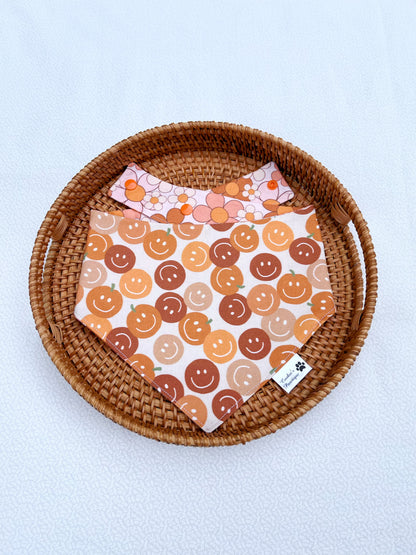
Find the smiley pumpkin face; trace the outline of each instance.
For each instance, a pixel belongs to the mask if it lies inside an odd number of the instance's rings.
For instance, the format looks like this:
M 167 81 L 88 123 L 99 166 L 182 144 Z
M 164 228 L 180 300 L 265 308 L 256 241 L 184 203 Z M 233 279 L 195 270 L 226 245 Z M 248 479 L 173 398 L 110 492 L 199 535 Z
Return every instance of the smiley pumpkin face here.
M 106 280 L 107 276 L 107 272 L 105 268 L 102 264 L 97 261 L 93 260 L 85 260 L 82 265 L 81 273 L 79 283 L 83 286 L 87 288 L 91 288 L 99 286 L 103 284 Z
M 107 251 L 105 257 L 105 264 L 109 270 L 115 273 L 120 274 L 125 273 L 132 269 L 136 261 L 135 255 L 131 249 L 123 245 L 112 245 Z
M 284 308 L 280 308 L 272 314 L 263 317 L 261 323 L 261 328 L 275 341 L 280 341 L 278 342 L 286 341 L 293 336 L 296 319 L 295 315 L 290 311 Z
M 243 224 L 244 225 L 239 225 L 232 230 L 230 237 L 230 242 L 234 248 L 241 252 L 248 253 L 254 251 L 258 247 L 259 243 L 259 236 L 253 225 L 251 226 Z
M 139 342 L 137 338 L 132 334 L 128 328 L 124 327 L 114 328 L 107 336 L 106 341 L 123 359 L 125 359 L 133 355 L 139 346 Z
M 259 284 L 252 288 L 247 296 L 247 302 L 250 309 L 256 314 L 263 316 L 271 314 L 279 308 L 280 301 L 275 288 L 267 284 Z
M 280 252 L 289 249 L 290 245 L 294 239 L 294 234 L 292 230 L 288 225 L 283 222 L 279 221 L 272 221 L 267 224 L 264 227 L 262 235 L 265 245 L 271 250 Z
M 212 289 L 206 284 L 202 282 L 197 282 L 189 285 L 186 289 L 184 293 L 184 299 L 186 304 L 189 309 L 196 311 L 201 311 L 205 310 L 211 306 L 213 300 L 213 296 Z
M 320 227 L 315 213 L 310 215 L 306 223 L 305 228 L 310 237 L 312 237 L 317 241 L 322 241 L 322 237 Z
M 311 311 L 316 317 L 320 319 L 324 317 L 329 314 L 333 314 L 335 311 L 334 298 L 331 292 L 323 291 L 314 295 L 311 300 L 312 305 L 311 307 Z
M 177 237 L 184 240 L 193 240 L 197 238 L 201 234 L 203 226 L 202 224 L 196 224 L 188 222 L 182 223 L 173 225 L 173 230 Z
M 204 402 L 198 397 L 194 395 L 185 395 L 177 401 L 178 407 L 193 421 L 201 427 L 205 425 L 207 418 L 207 408 Z
M 314 263 L 307 267 L 307 276 L 309 280 L 314 287 L 318 289 L 330 289 L 330 280 L 326 263 L 324 259 L 319 259 Z
M 115 283 L 110 286 L 100 286 L 93 289 L 88 293 L 86 300 L 87 307 L 93 315 L 103 318 L 110 318 L 116 314 L 121 310 L 123 303 L 123 298 L 120 292 L 115 289 Z
M 210 327 L 211 320 L 209 320 L 205 314 L 197 312 L 190 312 L 181 319 L 178 326 L 180 335 L 189 345 L 201 345 L 204 341 L 206 337 L 211 331 L 211 325 Z
M 212 403 L 212 410 L 215 416 L 220 420 L 225 420 L 243 404 L 243 399 L 241 395 L 236 391 L 232 389 L 225 389 L 218 392 L 214 397 Z
M 157 360 L 162 364 L 174 364 L 179 361 L 182 357 L 184 353 L 184 346 L 180 338 L 175 335 L 171 334 L 162 334 L 157 337 L 154 343 L 153 350 L 154 355 Z
M 302 237 L 293 241 L 289 248 L 289 252 L 294 261 L 300 264 L 309 265 L 315 262 L 319 257 L 321 253 L 321 248 L 317 242 L 310 238 L 306 237 L 302 238 Z
M 308 340 L 319 327 L 320 323 L 316 317 L 311 314 L 306 314 L 297 319 L 294 328 L 294 334 L 297 340 L 303 344 L 307 342 Z
M 114 215 L 105 212 L 93 211 L 91 215 L 90 222 L 90 227 L 95 231 L 101 234 L 108 235 L 112 233 L 117 229 L 118 225 L 118 219 Z
M 237 293 L 240 289 L 244 288 L 243 282 L 244 280 L 242 273 L 238 266 L 232 265 L 234 266 L 223 268 L 219 267 L 215 267 L 211 274 L 210 279 L 213 289 L 223 295 L 231 295 Z
M 252 312 L 247 303 L 247 299 L 239 293 L 236 294 L 224 296 L 219 305 L 218 309 L 219 313 L 223 320 L 232 325 L 238 326 L 246 323 L 250 319 Z
M 141 269 L 131 269 L 131 270 L 123 274 L 120 279 L 119 285 L 121 293 L 128 298 L 137 299 L 145 297 L 150 293 L 153 284 L 151 276 L 145 271 Z
M 184 300 L 182 296 L 173 292 L 168 292 L 161 295 L 155 302 L 155 306 L 161 315 L 163 321 L 169 323 L 173 323 L 178 322 L 185 316 L 187 311 L 187 307 Z
M 264 252 L 257 255 L 253 257 L 250 263 L 250 271 L 253 276 L 257 279 L 261 281 L 271 281 L 277 278 L 280 274 L 282 270 L 282 265 L 280 260 L 273 254 Z
M 233 247 L 229 239 L 225 238 L 222 238 L 215 241 L 211 246 L 209 250 L 209 255 L 210 259 L 216 266 L 223 267 L 228 267 L 234 265 L 238 261 L 240 254 L 238 250 Z
M 267 356 L 271 349 L 271 342 L 268 334 L 263 329 L 257 328 L 252 328 L 244 331 L 239 338 L 238 343 L 240 351 L 245 358 L 252 360 L 259 360 Z
M 234 356 L 237 350 L 237 344 L 233 335 L 229 332 L 225 330 L 215 330 L 208 334 L 205 339 L 203 345 L 203 349 L 206 356 L 215 363 L 224 363 L 230 361 Z
M 176 289 L 181 286 L 184 282 L 186 277 L 186 273 L 184 267 L 178 262 L 174 260 L 169 260 L 160 264 L 156 269 L 154 273 L 154 279 L 156 284 L 161 288 L 165 290 L 172 290 Z
M 306 276 L 300 274 L 296 274 L 292 269 L 290 273 L 283 275 L 279 280 L 277 284 L 277 292 L 282 301 L 291 304 L 300 304 L 306 302 L 310 297 L 312 293 L 312 287 Z
M 220 380 L 220 374 L 217 366 L 211 361 L 207 359 L 196 359 L 188 365 L 185 371 L 185 381 L 188 388 L 192 391 L 201 394 L 210 393 L 216 389 Z
M 148 221 L 128 218 L 123 218 L 120 222 L 118 228 L 118 233 L 121 238 L 126 242 L 130 244 L 138 244 L 142 243 L 145 237 L 150 231 L 150 225 Z
M 82 319 L 82 323 L 90 329 L 99 337 L 104 340 L 109 333 L 112 329 L 112 324 L 108 319 L 99 317 L 94 314 L 88 314 Z
M 211 266 L 210 253 L 209 247 L 206 243 L 199 241 L 193 241 L 185 246 L 182 252 L 182 262 L 185 267 L 189 270 L 195 272 L 201 272 L 205 270 Z
M 228 368 L 226 376 L 228 384 L 231 388 L 239 393 L 243 396 L 250 395 L 254 390 L 258 388 L 261 382 L 261 373 L 257 365 L 252 360 L 244 359 L 238 359 L 240 360 L 233 361 Z
M 174 402 L 183 397 L 184 395 L 184 388 L 181 381 L 173 375 L 164 374 L 158 376 L 153 380 L 152 385 L 161 393 L 171 401 Z
M 158 310 L 153 306 L 145 304 L 135 306 L 131 305 L 131 310 L 127 317 L 127 327 L 136 338 L 147 338 L 153 336 L 160 329 L 162 322 L 161 316 Z
M 139 373 L 141 377 L 145 378 L 150 382 L 154 379 L 155 375 L 154 368 L 155 366 L 153 362 L 148 356 L 141 353 L 137 353 L 127 359 L 127 361 L 131 367 Z
M 101 234 L 91 229 L 88 234 L 86 248 L 85 252 L 88 258 L 94 260 L 103 260 L 109 248 L 113 245 L 113 241 L 109 235 Z
M 176 251 L 177 245 L 177 241 L 174 235 L 170 233 L 171 229 L 169 227 L 166 231 L 161 229 L 156 230 L 149 233 L 144 237 L 143 244 L 144 249 L 147 255 L 156 260 L 164 260 L 171 256 Z

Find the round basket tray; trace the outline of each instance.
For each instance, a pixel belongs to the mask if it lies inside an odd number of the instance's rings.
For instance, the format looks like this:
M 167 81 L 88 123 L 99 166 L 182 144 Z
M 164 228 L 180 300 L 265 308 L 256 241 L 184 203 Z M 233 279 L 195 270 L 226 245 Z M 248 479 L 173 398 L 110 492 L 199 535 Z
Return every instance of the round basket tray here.
M 95 158 L 70 181 L 49 210 L 38 233 L 31 258 L 29 281 L 30 299 L 37 330 L 48 353 L 63 376 L 84 399 L 112 420 L 144 436 L 171 443 L 200 446 L 213 446 L 243 443 L 268 434 L 289 424 L 320 402 L 344 377 L 361 349 L 370 327 L 377 295 L 377 273 L 375 253 L 367 226 L 353 198 L 329 171 L 305 152 L 277 137 L 240 125 L 212 122 L 187 122 L 154 128 L 125 139 Z M 337 311 L 309 340 L 299 353 L 314 368 L 289 395 L 284 393 L 272 379 L 236 411 L 228 420 L 212 433 L 206 434 L 183 413 L 143 379 L 102 341 L 74 317 L 75 299 L 87 235 L 90 209 L 113 210 L 121 206 L 107 195 L 108 189 L 130 162 L 135 162 L 152 174 L 173 184 L 207 189 L 246 174 L 271 160 L 275 161 L 296 194 L 291 204 L 298 205 L 314 204 L 319 218 Z M 365 261 L 365 287 L 357 248 L 348 226 L 351 220 L 356 229 Z

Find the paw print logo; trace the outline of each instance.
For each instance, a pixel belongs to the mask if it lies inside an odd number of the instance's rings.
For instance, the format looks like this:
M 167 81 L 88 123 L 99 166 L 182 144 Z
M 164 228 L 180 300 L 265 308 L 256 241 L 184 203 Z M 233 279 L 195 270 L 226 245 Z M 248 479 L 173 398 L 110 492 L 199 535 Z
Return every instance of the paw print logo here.
M 306 366 L 304 362 L 297 362 L 296 365 L 296 370 L 300 372 L 303 372 L 301 371 L 305 370 Z

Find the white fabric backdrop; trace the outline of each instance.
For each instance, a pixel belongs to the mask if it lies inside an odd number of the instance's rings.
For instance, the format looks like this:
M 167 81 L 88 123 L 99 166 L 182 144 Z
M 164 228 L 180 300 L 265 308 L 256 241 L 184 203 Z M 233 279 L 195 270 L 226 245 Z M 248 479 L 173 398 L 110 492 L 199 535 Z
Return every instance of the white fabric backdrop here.
M 415 285 L 414 207 L 416 95 L 415 38 L 416 5 L 410 1 L 342 1 L 116 2 L 9 1 L 1 4 L 1 219 L 1 252 L 0 495 L 1 552 L 10 553 L 228 553 L 411 553 L 416 551 L 415 518 Z M 370 335 L 353 369 L 334 392 L 312 411 L 284 430 L 243 446 L 203 450 L 167 445 L 132 434 L 98 413 L 73 391 L 49 359 L 34 328 L 27 292 L 28 266 L 34 239 L 45 213 L 66 183 L 92 158 L 124 137 L 157 125 L 188 120 L 213 120 L 240 123 L 278 135 L 304 149 L 326 165 L 352 193 L 369 224 L 378 256 L 380 275 L 379 301 Z

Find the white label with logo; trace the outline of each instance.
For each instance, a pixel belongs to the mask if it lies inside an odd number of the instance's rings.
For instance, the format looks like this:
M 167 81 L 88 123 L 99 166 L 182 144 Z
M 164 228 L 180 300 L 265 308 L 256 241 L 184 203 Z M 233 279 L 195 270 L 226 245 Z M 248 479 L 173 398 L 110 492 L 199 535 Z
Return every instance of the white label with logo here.
M 276 382 L 285 392 L 290 393 L 293 389 L 313 368 L 301 358 L 298 354 L 294 354 L 289 361 L 276 372 L 272 377 Z

